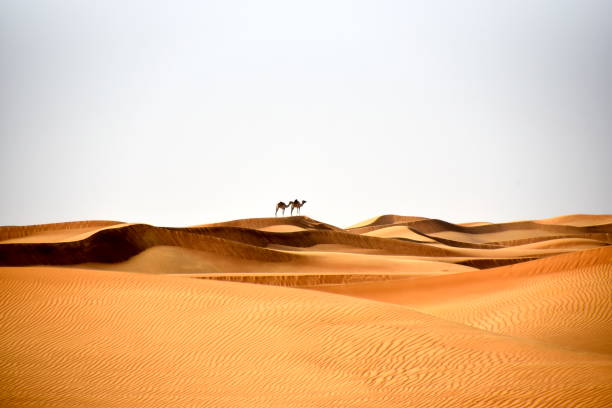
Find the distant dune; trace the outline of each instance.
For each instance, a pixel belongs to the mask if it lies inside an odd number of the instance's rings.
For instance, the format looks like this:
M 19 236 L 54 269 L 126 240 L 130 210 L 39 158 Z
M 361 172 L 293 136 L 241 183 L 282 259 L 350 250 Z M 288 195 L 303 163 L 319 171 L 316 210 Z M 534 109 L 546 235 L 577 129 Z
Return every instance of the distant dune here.
M 126 224 L 113 221 L 79 221 L 73 222 L 24 226 L 10 226 L 0 227 L 0 243 L 38 243 L 61 242 L 79 240 L 84 238 L 100 230 L 116 226 L 121 226 Z
M 422 217 L 382 215 L 344 229 L 303 216 L 248 219 L 178 228 L 111 221 L 84 221 L 42 225 L 0 227 L 0 405 L 10 407 L 588 407 L 612 407 L 612 215 L 575 215 L 497 224 L 478 222 L 459 224 Z

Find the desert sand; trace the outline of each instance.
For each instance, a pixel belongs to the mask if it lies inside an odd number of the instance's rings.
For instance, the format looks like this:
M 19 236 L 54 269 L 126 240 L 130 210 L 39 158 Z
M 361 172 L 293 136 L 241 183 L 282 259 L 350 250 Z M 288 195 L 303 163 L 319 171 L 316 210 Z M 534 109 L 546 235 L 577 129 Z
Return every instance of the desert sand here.
M 612 407 L 612 215 L 576 215 L 495 224 L 479 220 L 458 224 L 421 217 L 383 215 L 343 228 L 303 216 L 248 219 L 178 228 L 114 221 L 84 221 L 41 225 L 0 227 L 0 407 L 559 407 Z

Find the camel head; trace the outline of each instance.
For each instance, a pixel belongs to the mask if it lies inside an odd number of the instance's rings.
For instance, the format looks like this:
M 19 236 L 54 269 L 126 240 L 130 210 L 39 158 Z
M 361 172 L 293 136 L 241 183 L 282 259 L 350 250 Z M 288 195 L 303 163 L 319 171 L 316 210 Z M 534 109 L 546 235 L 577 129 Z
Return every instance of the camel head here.
M 304 200 L 302 201 L 302 205 L 306 203 L 308 201 Z

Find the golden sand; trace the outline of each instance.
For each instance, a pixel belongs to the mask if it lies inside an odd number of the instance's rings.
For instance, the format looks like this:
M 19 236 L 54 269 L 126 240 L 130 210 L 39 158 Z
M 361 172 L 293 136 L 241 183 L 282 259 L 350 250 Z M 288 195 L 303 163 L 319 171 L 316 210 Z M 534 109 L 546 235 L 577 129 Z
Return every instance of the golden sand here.
M 241 220 L 183 228 L 167 228 L 138 224 L 97 221 L 0 228 L 0 406 L 15 407 L 570 407 L 612 407 L 612 216 L 574 215 L 541 220 L 499 224 L 483 223 L 450 224 L 440 220 L 386 215 L 369 219 L 346 230 L 305 217 L 285 217 Z

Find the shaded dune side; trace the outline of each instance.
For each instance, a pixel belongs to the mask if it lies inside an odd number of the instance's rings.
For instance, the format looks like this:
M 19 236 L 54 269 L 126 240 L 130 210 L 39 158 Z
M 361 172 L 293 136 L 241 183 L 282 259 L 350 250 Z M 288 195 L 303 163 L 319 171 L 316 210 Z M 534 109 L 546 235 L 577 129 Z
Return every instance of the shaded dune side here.
M 462 226 L 434 219 L 396 224 L 396 226 L 405 226 L 412 232 L 423 237 L 427 240 L 432 240 L 450 247 L 458 248 L 493 249 L 520 245 L 542 241 L 564 238 L 586 238 L 600 241 L 607 244 L 612 244 L 612 224 L 582 227 L 558 225 L 547 225 L 529 221 L 501 224 L 491 224 L 472 226 Z M 389 226 L 373 226 L 351 230 L 351 232 L 361 234 L 370 234 L 378 229 L 387 228 Z M 517 237 L 515 233 L 522 231 L 528 231 L 538 234 L 536 236 Z M 435 235 L 446 232 L 458 233 L 452 237 Z M 487 234 L 495 234 L 485 238 Z M 392 238 L 403 240 L 403 238 Z
M 448 231 L 459 232 L 471 234 L 479 234 L 496 233 L 520 230 L 538 230 L 561 234 L 607 233 L 612 232 L 612 223 L 605 223 L 593 225 L 566 225 L 550 223 L 544 223 L 537 221 L 520 221 L 504 223 L 490 223 L 474 225 L 467 225 L 455 224 L 438 219 L 417 219 L 421 217 L 404 217 L 394 216 L 400 218 L 418 218 L 415 220 L 403 221 L 399 220 L 395 222 L 387 224 L 380 224 L 376 223 L 348 229 L 352 232 L 357 233 L 364 233 L 387 227 L 390 225 L 400 225 L 407 226 L 417 232 L 425 234 L 433 234 Z
M 233 227 L 187 228 L 182 229 L 155 227 L 143 224 L 138 224 L 119 228 L 100 231 L 85 239 L 74 242 L 25 244 L 0 244 L 0 265 L 14 266 L 37 265 L 68 265 L 86 263 L 112 263 L 121 262 L 153 246 L 177 246 L 240 259 L 270 262 L 285 262 L 305 258 L 302 256 L 264 248 L 271 244 L 299 247 L 309 247 L 319 244 L 339 244 L 368 249 L 376 249 L 397 255 L 434 256 L 440 257 L 451 256 L 461 256 L 461 253 L 441 248 L 373 237 L 362 236 L 336 231 L 304 231 L 288 233 L 278 233 Z
M 410 228 L 410 230 L 426 239 L 431 240 L 450 247 L 459 248 L 482 249 L 494 249 L 503 248 L 504 246 L 500 244 L 480 243 L 460 241 L 436 236 L 430 235 L 426 233 L 418 231 L 414 229 Z M 402 239 L 400 238 L 394 238 L 397 239 Z
M 102 230 L 83 240 L 72 242 L 28 244 L 0 244 L 0 265 L 13 266 L 38 265 L 70 265 L 94 262 L 101 263 L 115 263 L 125 261 L 131 257 L 149 248 L 156 246 L 175 246 L 198 250 L 208 253 L 245 260 L 250 260 L 268 262 L 286 262 L 304 258 L 298 255 L 257 247 L 212 236 L 171 229 L 155 227 L 143 224 L 138 224 L 115 229 Z
M 398 281 L 391 284 L 385 282 L 314 288 L 330 292 L 401 304 L 440 317 L 498 333 L 536 339 L 564 346 L 603 353 L 612 353 L 612 246 L 576 252 L 509 266 L 461 274 L 425 277 L 409 281 Z
M 540 237 L 535 237 L 495 243 L 485 243 L 463 242 L 426 234 L 407 227 L 411 231 L 429 241 L 435 242 L 451 250 L 455 248 L 465 256 L 477 256 L 473 258 L 454 262 L 458 264 L 484 269 L 508 265 L 537 259 L 558 254 L 558 253 L 541 253 L 535 254 L 532 249 L 558 249 L 559 253 L 578 250 L 607 246 L 612 243 L 612 233 L 596 233 L 577 235 L 559 235 Z M 484 251 L 478 254 L 468 251 L 472 249 L 495 250 L 507 248 L 516 246 L 519 250 L 524 248 L 525 254 L 506 257 L 501 252 L 493 251 Z M 400 238 L 391 238 L 389 239 L 411 242 L 419 242 L 412 239 Z
M 194 226 L 189 228 L 214 227 L 236 227 L 252 229 L 256 229 L 282 225 L 289 225 L 309 230 L 327 230 L 342 231 L 342 229 L 310 218 L 305 216 L 292 216 L 288 217 L 276 217 L 258 218 L 242 219 L 224 222 L 199 225 Z
M 357 235 L 372 236 L 377 236 L 381 234 L 385 235 L 385 231 L 391 227 L 403 227 L 407 228 L 409 232 L 404 237 L 386 237 L 384 238 L 420 243 L 436 242 L 455 247 L 462 248 L 476 248 L 480 249 L 497 248 L 501 246 L 497 245 L 490 245 L 482 243 L 476 243 L 450 240 L 450 239 L 429 235 L 421 231 L 411 228 L 412 222 L 404 222 L 390 225 L 379 225 L 362 227 L 346 230 L 346 231 Z
M 485 332 L 389 304 L 301 290 L 247 284 L 55 268 L 0 268 L 1 352 L 6 358 L 0 359 L 0 399 L 12 407 L 38 406 L 67 408 L 88 406 L 129 407 L 322 407 L 341 408 L 441 407 L 603 407 L 612 404 L 612 362 L 600 355 L 573 352 Z
M 304 248 L 320 244 L 332 244 L 345 245 L 365 249 L 376 249 L 396 255 L 435 256 L 443 257 L 448 256 L 463 256 L 462 252 L 456 251 L 451 248 L 447 249 L 410 242 L 353 234 L 342 231 L 334 231 L 318 230 L 281 233 L 234 227 L 211 227 L 207 228 L 190 228 L 189 231 L 200 234 L 214 236 L 221 238 L 263 247 L 273 244 Z
M 322 252 L 318 251 L 305 251 L 297 253 L 295 262 L 276 262 L 254 261 L 217 255 L 197 250 L 173 246 L 156 246 L 145 250 L 123 262 L 109 264 L 97 263 L 89 263 L 76 265 L 82 268 L 161 274 L 179 274 L 194 277 L 203 277 L 225 279 L 229 276 L 240 281 L 273 284 L 285 284 L 293 280 L 278 279 L 278 275 L 307 276 L 296 280 L 300 281 L 306 279 L 312 282 L 351 281 L 353 275 L 358 275 L 361 281 L 367 275 L 367 280 L 385 279 L 389 276 L 413 277 L 445 273 L 459 273 L 474 269 L 467 266 L 450 263 L 420 260 L 409 257 L 387 256 L 373 256 L 356 253 Z M 270 279 L 262 278 L 252 279 L 250 274 L 265 275 Z M 336 279 L 330 276 L 336 274 Z
M 413 238 L 395 237 L 389 239 L 422 244 L 442 244 L 437 247 L 446 248 L 452 250 L 456 248 L 467 257 L 472 253 L 468 251 L 460 251 L 462 249 L 479 249 L 490 250 L 501 249 L 514 246 L 507 242 L 505 246 L 503 243 L 480 243 L 459 241 L 423 233 L 407 227 L 409 231 L 413 233 Z M 494 256 L 494 252 L 490 252 L 484 259 L 478 260 L 480 265 L 479 268 L 505 265 L 521 261 L 528 260 L 528 257 L 515 257 L 497 261 L 489 262 L 489 259 L 499 258 L 499 256 Z M 560 238 L 558 235 L 553 237 L 542 237 L 518 240 L 512 241 L 519 245 L 526 243 L 537 242 Z M 607 241 L 598 241 L 591 239 L 592 244 L 591 247 L 608 245 Z M 609 235 L 612 239 L 612 234 L 586 234 L 591 236 L 595 235 L 595 238 L 605 239 Z M 417 240 L 416 237 L 422 237 L 422 240 Z M 581 238 L 584 236 L 580 235 L 575 238 Z M 370 236 L 368 232 L 364 236 Z M 565 239 L 565 236 L 560 237 Z M 548 256 L 543 254 L 541 256 Z
M 429 220 L 416 221 L 409 224 L 410 227 L 422 233 L 429 234 L 447 231 L 461 232 L 472 234 L 480 234 L 495 233 L 519 230 L 539 230 L 563 234 L 606 233 L 612 232 L 612 224 L 608 224 L 582 227 L 578 226 L 559 225 L 551 224 L 543 224 L 532 221 L 522 221 L 505 223 L 468 226 L 463 226 L 436 219 L 427 219 Z
M 536 260 L 541 258 L 539 257 L 523 257 L 501 258 L 495 258 L 491 257 L 489 258 L 477 258 L 456 262 L 458 264 L 468 266 L 479 269 L 486 269 L 504 266 L 509 265 Z
M 33 225 L 21 226 L 0 226 L 0 241 L 18 238 L 22 238 L 27 236 L 54 231 L 64 231 L 77 230 L 87 228 L 99 228 L 122 224 L 121 222 L 114 221 L 94 220 L 89 221 L 80 221 Z
M 446 262 L 455 263 L 481 269 L 521 262 L 552 254 L 530 255 L 509 255 L 493 252 L 478 252 L 468 249 L 435 246 L 396 239 L 389 239 L 348 233 L 341 231 L 317 230 L 282 233 L 235 227 L 168 228 L 137 224 L 99 231 L 81 241 L 50 243 L 28 243 L 0 244 L 0 265 L 15 266 L 38 265 L 69 265 L 89 263 L 113 263 L 122 262 L 154 246 L 172 246 L 198 250 L 207 253 L 245 261 L 280 262 L 314 260 L 312 255 L 291 254 L 291 248 L 308 248 L 320 245 L 338 245 L 347 248 L 374 251 L 379 255 L 411 256 L 437 258 L 446 258 Z M 180 263 L 184 267 L 202 264 L 201 256 L 196 262 Z M 281 246 L 289 251 L 267 248 L 274 245 Z

